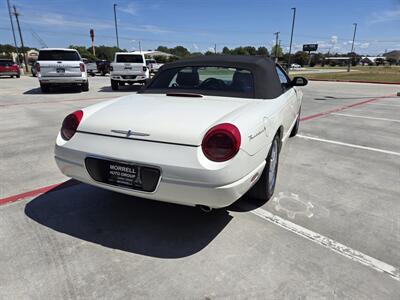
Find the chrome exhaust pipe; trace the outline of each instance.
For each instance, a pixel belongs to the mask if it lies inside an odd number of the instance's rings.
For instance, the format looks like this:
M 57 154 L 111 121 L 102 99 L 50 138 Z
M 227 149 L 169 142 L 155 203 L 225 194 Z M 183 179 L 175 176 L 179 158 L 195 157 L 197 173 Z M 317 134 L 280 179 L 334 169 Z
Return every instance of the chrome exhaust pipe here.
M 197 207 L 198 207 L 204 212 L 208 213 L 212 211 L 212 208 L 208 206 L 202 205 L 197 205 Z

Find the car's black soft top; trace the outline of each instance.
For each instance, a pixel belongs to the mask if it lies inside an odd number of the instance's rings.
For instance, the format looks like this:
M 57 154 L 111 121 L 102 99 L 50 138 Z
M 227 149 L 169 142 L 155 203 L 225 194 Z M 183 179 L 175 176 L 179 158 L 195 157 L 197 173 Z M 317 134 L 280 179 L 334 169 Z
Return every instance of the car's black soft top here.
M 225 55 L 211 55 L 207 56 L 201 56 L 179 60 L 175 62 L 164 64 L 159 70 L 154 79 L 160 75 L 164 71 L 170 69 L 188 66 L 211 67 L 209 66 L 222 67 L 233 67 L 248 70 L 253 74 L 254 80 L 254 87 L 255 91 L 254 98 L 261 99 L 270 99 L 278 97 L 282 94 L 282 87 L 276 71 L 276 65 L 274 61 L 268 58 L 257 56 Z M 146 86 L 141 92 L 146 93 Z

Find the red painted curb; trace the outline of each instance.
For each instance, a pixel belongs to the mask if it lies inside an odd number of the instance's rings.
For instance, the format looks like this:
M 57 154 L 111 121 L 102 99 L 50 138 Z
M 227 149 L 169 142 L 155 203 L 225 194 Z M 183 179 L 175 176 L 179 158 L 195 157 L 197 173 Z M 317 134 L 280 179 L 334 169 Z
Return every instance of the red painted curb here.
M 34 197 L 35 196 L 49 191 L 57 187 L 63 183 L 58 183 L 56 184 L 55 184 L 44 187 L 39 188 L 34 190 L 19 194 L 4 198 L 0 199 L 0 205 L 3 205 L 7 203 L 10 203 L 30 197 Z
M 300 121 L 304 121 L 316 118 L 330 114 L 334 112 L 336 112 L 351 108 L 365 104 L 371 102 L 381 99 L 387 98 L 395 96 L 396 95 L 388 95 L 386 96 L 376 97 L 359 102 L 344 106 L 335 108 L 328 111 L 323 112 L 308 116 L 301 118 Z
M 310 77 L 309 81 L 317 81 L 334 82 L 340 82 L 357 83 L 363 83 L 380 84 L 387 84 L 396 85 L 400 85 L 400 82 L 395 83 L 393 82 L 385 82 L 373 81 L 355 80 L 350 80 L 332 79 L 311 79 Z

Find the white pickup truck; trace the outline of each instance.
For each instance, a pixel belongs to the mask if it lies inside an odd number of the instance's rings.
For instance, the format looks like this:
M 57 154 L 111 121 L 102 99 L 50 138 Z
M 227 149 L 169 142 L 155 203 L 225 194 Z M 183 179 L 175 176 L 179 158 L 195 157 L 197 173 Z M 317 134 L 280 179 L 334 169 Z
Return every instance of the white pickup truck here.
M 73 49 L 53 48 L 40 49 L 38 60 L 36 64 L 36 68 L 42 92 L 48 92 L 51 87 L 56 86 L 67 86 L 71 85 L 78 86 L 84 91 L 89 91 L 89 86 L 86 68 L 82 59 L 77 50 Z
M 149 69 L 150 73 L 154 73 L 158 72 L 159 68 L 161 68 L 161 67 L 163 64 L 158 63 L 155 59 L 149 58 L 151 59 L 146 59 L 146 64 Z
M 110 71 L 111 82 L 111 86 L 113 90 L 118 90 L 118 88 L 126 83 L 131 84 L 135 83 L 139 83 L 144 84 L 150 76 L 150 72 L 146 64 L 145 58 L 143 53 L 139 52 L 116 52 L 114 58 L 114 60 L 111 64 Z

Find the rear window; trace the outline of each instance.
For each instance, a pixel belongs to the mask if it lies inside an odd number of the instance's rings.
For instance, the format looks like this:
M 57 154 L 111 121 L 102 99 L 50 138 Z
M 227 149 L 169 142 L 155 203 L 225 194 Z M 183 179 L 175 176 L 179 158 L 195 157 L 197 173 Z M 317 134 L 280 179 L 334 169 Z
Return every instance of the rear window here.
M 81 59 L 80 58 L 79 54 L 75 51 L 54 50 L 40 50 L 38 60 L 41 61 L 78 61 Z
M 14 64 L 15 63 L 11 60 L 0 60 L 0 66 L 10 66 Z
M 119 63 L 143 63 L 143 56 L 141 55 L 123 54 L 118 54 L 116 57 L 116 62 Z
M 152 93 L 187 92 L 207 95 L 224 96 L 248 98 L 254 98 L 254 85 L 253 74 L 248 70 L 231 67 L 221 67 L 209 66 L 205 67 L 191 66 L 186 67 L 167 69 L 160 73 L 143 92 Z

